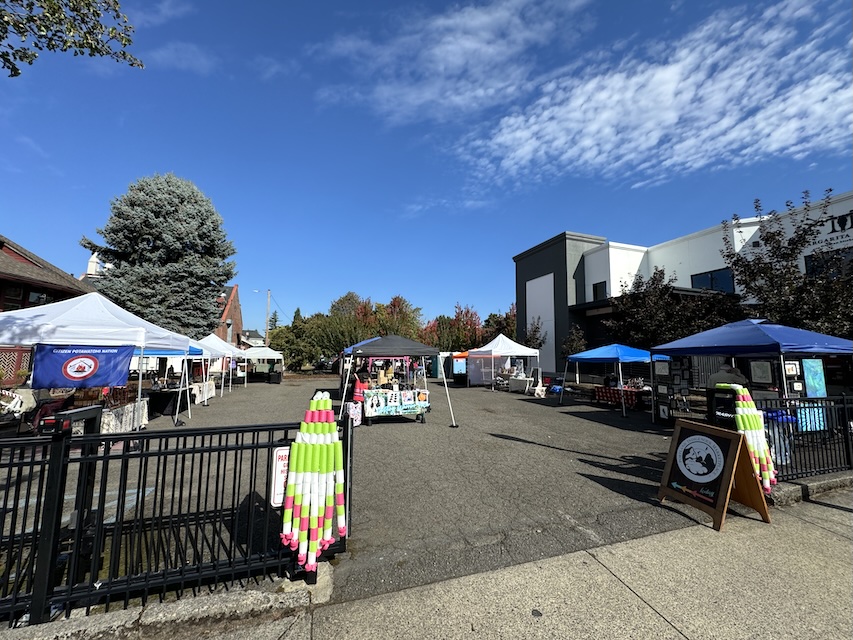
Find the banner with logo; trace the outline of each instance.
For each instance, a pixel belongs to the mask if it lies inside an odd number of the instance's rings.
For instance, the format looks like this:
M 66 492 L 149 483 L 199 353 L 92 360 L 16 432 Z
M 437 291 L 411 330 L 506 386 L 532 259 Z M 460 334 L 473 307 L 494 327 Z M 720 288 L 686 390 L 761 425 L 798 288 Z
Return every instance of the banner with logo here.
M 134 346 L 107 347 L 54 345 L 37 345 L 34 353 L 32 389 L 55 388 L 88 388 L 110 386 L 125 386 L 128 378 L 131 359 L 134 351 Z

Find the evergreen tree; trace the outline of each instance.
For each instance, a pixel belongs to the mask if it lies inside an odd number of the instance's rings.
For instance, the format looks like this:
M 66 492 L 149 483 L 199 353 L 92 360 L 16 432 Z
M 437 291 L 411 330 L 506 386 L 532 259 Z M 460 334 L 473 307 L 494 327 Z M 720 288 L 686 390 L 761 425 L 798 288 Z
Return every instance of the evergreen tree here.
M 99 291 L 122 307 L 151 322 L 197 339 L 211 333 L 218 325 L 221 311 L 215 300 L 235 274 L 235 262 L 227 260 L 236 253 L 222 227 L 223 221 L 211 202 L 195 185 L 172 174 L 141 178 L 129 187 L 128 192 L 112 201 L 110 217 L 105 227 L 96 231 L 104 238 L 105 244 L 99 245 L 85 237 L 81 241 L 82 246 L 98 255 L 105 264 L 110 265 L 96 283 Z
M 278 327 L 279 318 L 278 317 L 277 311 L 273 311 L 269 319 L 268 330 L 272 330 Z

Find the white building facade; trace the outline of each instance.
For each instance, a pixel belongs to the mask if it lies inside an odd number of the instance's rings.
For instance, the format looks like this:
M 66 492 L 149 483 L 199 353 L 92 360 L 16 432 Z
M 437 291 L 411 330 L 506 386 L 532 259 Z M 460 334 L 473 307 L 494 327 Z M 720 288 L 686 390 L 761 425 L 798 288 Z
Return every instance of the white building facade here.
M 560 347 L 572 324 L 589 325 L 585 319 L 610 314 L 608 299 L 620 295 L 623 287 L 629 288 L 638 274 L 647 280 L 657 267 L 664 270 L 667 277 L 674 277 L 674 286 L 687 289 L 710 289 L 732 293 L 740 293 L 721 255 L 724 244 L 724 229 L 722 224 L 649 247 L 614 242 L 602 237 L 566 232 L 550 239 L 514 257 L 516 268 L 516 296 L 520 335 L 538 317 L 548 334 L 546 343 L 540 350 L 540 362 L 544 371 L 561 371 L 563 364 Z M 828 208 L 827 217 L 811 250 L 806 250 L 800 267 L 805 273 L 810 255 L 819 249 L 842 250 L 853 256 L 853 190 L 833 197 Z M 760 246 L 758 233 L 760 218 L 742 218 L 737 226 L 729 224 L 727 232 L 733 248 L 740 253 Z M 792 221 L 802 210 L 792 213 L 779 213 L 783 228 L 792 229 Z M 602 344 L 594 333 L 586 338 L 592 347 Z M 813 203 L 812 218 L 819 214 L 817 205 Z

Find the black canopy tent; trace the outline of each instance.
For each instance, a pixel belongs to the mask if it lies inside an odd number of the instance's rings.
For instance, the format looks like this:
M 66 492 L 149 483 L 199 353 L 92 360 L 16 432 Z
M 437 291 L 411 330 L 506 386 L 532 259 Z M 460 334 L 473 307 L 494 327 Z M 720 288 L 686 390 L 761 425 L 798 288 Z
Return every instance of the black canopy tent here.
M 352 357 L 371 358 L 415 357 L 420 359 L 421 365 L 425 369 L 424 357 L 438 358 L 439 350 L 419 342 L 396 335 L 387 335 L 352 347 Z M 457 428 L 450 398 L 446 378 L 442 369 L 441 374 L 451 415 L 452 426 Z M 344 384 L 343 398 L 346 398 L 348 382 L 348 374 Z

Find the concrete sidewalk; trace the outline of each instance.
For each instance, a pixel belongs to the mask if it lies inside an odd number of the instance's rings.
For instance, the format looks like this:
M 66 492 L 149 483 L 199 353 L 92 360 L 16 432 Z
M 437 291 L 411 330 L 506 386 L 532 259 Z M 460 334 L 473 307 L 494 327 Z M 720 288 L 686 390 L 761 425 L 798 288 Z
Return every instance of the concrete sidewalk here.
M 832 479 L 834 490 L 820 494 L 819 478 L 807 492 L 812 498 L 771 508 L 771 524 L 764 524 L 755 513 L 733 503 L 720 533 L 703 524 L 638 539 L 341 604 L 323 605 L 331 594 L 332 568 L 325 562 L 317 586 L 281 583 L 282 591 L 241 590 L 88 617 L 76 617 L 36 627 L 0 631 L 0 637 L 14 639 L 189 638 L 317 639 L 459 638 L 588 638 L 597 640 L 635 638 L 708 638 L 839 639 L 853 636 L 853 491 L 848 474 Z M 789 491 L 804 493 L 796 486 Z

